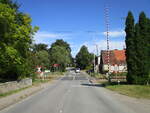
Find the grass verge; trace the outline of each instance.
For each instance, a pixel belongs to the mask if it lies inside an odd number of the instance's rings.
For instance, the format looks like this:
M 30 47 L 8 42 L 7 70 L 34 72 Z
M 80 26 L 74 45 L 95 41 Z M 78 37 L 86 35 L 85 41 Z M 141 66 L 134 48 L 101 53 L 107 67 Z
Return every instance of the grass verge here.
M 28 86 L 30 87 L 27 87 L 15 90 L 7 92 L 8 93 L 4 93 L 0 94 L 0 98 L 8 96 L 19 92 L 28 88 L 32 87 L 33 86 Z
M 0 98 L 8 96 L 19 92 L 28 88 L 32 87 L 33 86 L 40 85 L 40 84 L 50 82 L 57 77 L 63 76 L 65 73 L 61 72 L 56 72 L 54 73 L 48 73 L 47 77 L 48 76 L 49 76 L 48 79 L 41 79 L 35 78 L 33 81 L 33 83 L 32 86 L 26 87 L 24 88 L 19 89 L 7 92 L 8 93 L 2 93 L 0 94 Z
M 41 83 L 46 83 L 52 81 L 52 79 L 34 79 L 33 82 L 33 86 L 36 85 L 43 84 Z
M 95 78 L 98 79 L 105 79 L 107 78 L 103 75 L 98 73 L 90 73 L 90 76 Z
M 8 96 L 19 92 L 24 90 L 28 88 L 31 88 L 33 86 L 38 85 L 42 83 L 46 83 L 51 81 L 52 80 L 47 80 L 35 79 L 33 82 L 32 86 L 27 87 L 18 89 L 16 90 L 10 91 L 6 93 L 2 93 L 0 94 L 0 98 Z
M 111 90 L 114 91 L 118 92 L 118 93 L 132 97 L 139 98 L 150 99 L 150 86 L 138 85 L 106 85 L 106 88 Z

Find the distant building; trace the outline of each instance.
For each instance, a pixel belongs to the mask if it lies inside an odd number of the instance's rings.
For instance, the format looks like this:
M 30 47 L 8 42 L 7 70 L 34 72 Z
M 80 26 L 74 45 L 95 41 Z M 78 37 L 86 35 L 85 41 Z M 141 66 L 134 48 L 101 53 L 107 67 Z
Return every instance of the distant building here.
M 109 63 L 110 61 L 109 65 L 110 63 L 109 68 L 111 73 L 118 73 L 127 72 L 127 66 L 126 61 L 125 50 L 110 50 L 109 55 Z M 99 68 L 100 66 L 100 71 L 101 73 L 105 73 L 108 72 L 108 61 L 107 52 L 106 50 L 102 50 L 101 53 L 101 57 L 100 64 Z

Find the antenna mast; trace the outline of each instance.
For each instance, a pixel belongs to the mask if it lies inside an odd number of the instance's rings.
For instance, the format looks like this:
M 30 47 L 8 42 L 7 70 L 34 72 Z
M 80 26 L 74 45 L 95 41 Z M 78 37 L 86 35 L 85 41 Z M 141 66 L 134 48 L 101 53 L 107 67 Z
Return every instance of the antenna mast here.
M 110 72 L 110 52 L 109 48 L 110 50 L 109 45 L 109 9 L 107 5 L 105 8 L 105 17 L 106 31 L 107 45 L 107 59 L 108 71 L 108 75 Z

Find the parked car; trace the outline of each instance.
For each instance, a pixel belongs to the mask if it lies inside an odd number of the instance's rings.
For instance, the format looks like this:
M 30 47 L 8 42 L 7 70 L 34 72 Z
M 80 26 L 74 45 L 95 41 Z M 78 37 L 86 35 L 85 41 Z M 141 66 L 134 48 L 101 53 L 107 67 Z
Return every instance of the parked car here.
M 80 73 L 80 68 L 76 68 L 75 71 L 76 73 Z

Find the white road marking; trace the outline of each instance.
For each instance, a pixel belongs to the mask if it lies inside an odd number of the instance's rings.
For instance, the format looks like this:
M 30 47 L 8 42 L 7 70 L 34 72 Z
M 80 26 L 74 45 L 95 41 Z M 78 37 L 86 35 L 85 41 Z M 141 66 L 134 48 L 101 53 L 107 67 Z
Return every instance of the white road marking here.
M 62 113 L 64 111 L 61 110 L 58 112 Z
M 74 75 L 73 80 L 75 80 L 75 76 Z

